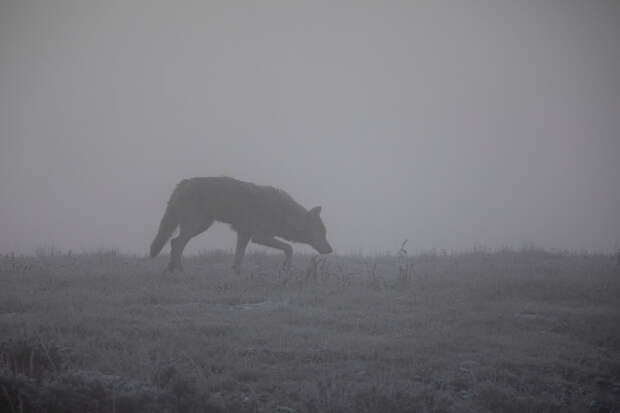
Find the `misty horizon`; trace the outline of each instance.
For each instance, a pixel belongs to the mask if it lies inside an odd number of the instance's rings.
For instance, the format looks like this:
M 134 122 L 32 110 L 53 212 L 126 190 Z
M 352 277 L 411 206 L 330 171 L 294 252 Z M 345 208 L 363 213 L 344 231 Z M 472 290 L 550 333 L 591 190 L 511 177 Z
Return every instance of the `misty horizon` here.
M 232 6 L 227 2 L 108 2 L 96 5 L 76 2 L 14 1 L 0 6 L 0 253 L 33 254 L 39 248 L 78 252 L 112 249 L 134 254 L 146 254 L 174 186 L 182 179 L 198 176 L 228 176 L 285 190 L 307 209 L 321 205 L 328 238 L 337 254 L 396 252 L 406 238 L 409 252 L 533 246 L 548 249 L 601 252 L 617 251 L 620 241 L 620 83 L 616 80 L 620 71 L 620 3 L 606 1 L 518 4 L 476 3 L 454 6 L 441 2 L 407 4 L 370 2 L 336 6 L 326 3 L 296 4 L 277 2 Z M 236 235 L 221 223 L 188 243 L 187 254 L 214 249 L 233 250 Z M 295 252 L 310 252 L 310 248 L 295 243 Z

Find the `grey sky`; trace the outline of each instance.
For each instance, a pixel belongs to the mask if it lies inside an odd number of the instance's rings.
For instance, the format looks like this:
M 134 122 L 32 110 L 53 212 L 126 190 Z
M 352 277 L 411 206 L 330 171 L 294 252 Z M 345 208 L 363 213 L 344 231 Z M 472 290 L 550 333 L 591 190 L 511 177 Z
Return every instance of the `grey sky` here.
M 611 251 L 620 240 L 620 1 L 603 1 L 313 2 L 147 1 L 0 1 L 0 252 L 31 252 L 39 246 L 80 251 L 109 248 L 145 254 L 175 182 L 188 176 L 228 175 L 285 189 L 307 208 L 321 204 L 330 242 L 340 253 L 396 251 L 406 237 L 412 250 L 535 245 L 552 248 Z M 233 233 L 220 225 L 190 243 L 187 251 L 233 247 Z

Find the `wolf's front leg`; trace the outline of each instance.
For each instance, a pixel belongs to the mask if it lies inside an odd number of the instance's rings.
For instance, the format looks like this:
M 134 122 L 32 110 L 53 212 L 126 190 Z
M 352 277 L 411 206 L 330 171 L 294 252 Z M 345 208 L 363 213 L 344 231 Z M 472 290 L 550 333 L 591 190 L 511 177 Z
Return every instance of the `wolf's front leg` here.
M 250 238 L 250 234 L 243 232 L 237 232 L 237 239 L 236 248 L 233 266 L 233 270 L 235 274 L 240 275 L 241 269 L 241 263 Z
M 273 237 L 255 237 L 251 238 L 253 242 L 260 245 L 267 246 L 273 248 L 278 249 L 284 252 L 285 256 L 285 260 L 282 266 L 287 269 L 291 267 L 293 249 L 290 245 L 279 240 Z

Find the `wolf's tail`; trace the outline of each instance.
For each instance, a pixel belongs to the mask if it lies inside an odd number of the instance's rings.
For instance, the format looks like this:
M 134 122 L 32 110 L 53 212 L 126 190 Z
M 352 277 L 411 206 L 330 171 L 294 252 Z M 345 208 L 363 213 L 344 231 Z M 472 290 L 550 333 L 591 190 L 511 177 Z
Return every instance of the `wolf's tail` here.
M 171 236 L 177 226 L 177 219 L 176 215 L 173 210 L 171 202 L 169 203 L 163 216 L 160 223 L 158 232 L 156 236 L 152 242 L 150 248 L 150 256 L 153 257 L 157 256 L 160 252 L 165 244 Z
M 179 193 L 187 183 L 187 180 L 182 180 L 176 187 L 171 196 L 164 214 L 161 220 L 157 234 L 150 247 L 150 256 L 153 257 L 157 256 L 160 252 L 165 244 L 172 235 L 178 224 L 177 216 L 175 210 L 175 202 Z

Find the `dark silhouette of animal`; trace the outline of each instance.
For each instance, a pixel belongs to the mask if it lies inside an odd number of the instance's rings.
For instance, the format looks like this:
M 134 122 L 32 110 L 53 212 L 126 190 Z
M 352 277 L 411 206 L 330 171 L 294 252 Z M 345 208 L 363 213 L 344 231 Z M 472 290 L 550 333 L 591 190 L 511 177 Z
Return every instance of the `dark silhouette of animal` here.
M 292 246 L 276 238 L 308 244 L 321 254 L 332 253 L 332 248 L 326 238 L 326 229 L 320 216 L 321 207 L 317 206 L 308 211 L 283 190 L 268 186 L 258 185 L 228 177 L 196 177 L 179 182 L 169 200 L 157 234 L 150 247 L 150 257 L 156 257 L 178 226 L 180 234 L 171 240 L 171 257 L 168 267 L 169 271 L 182 270 L 181 258 L 183 250 L 190 239 L 205 231 L 216 221 L 230 224 L 231 228 L 238 233 L 233 266 L 235 273 L 240 274 L 242 260 L 249 241 L 283 251 L 285 255 L 284 266 L 290 267 L 292 255 Z

